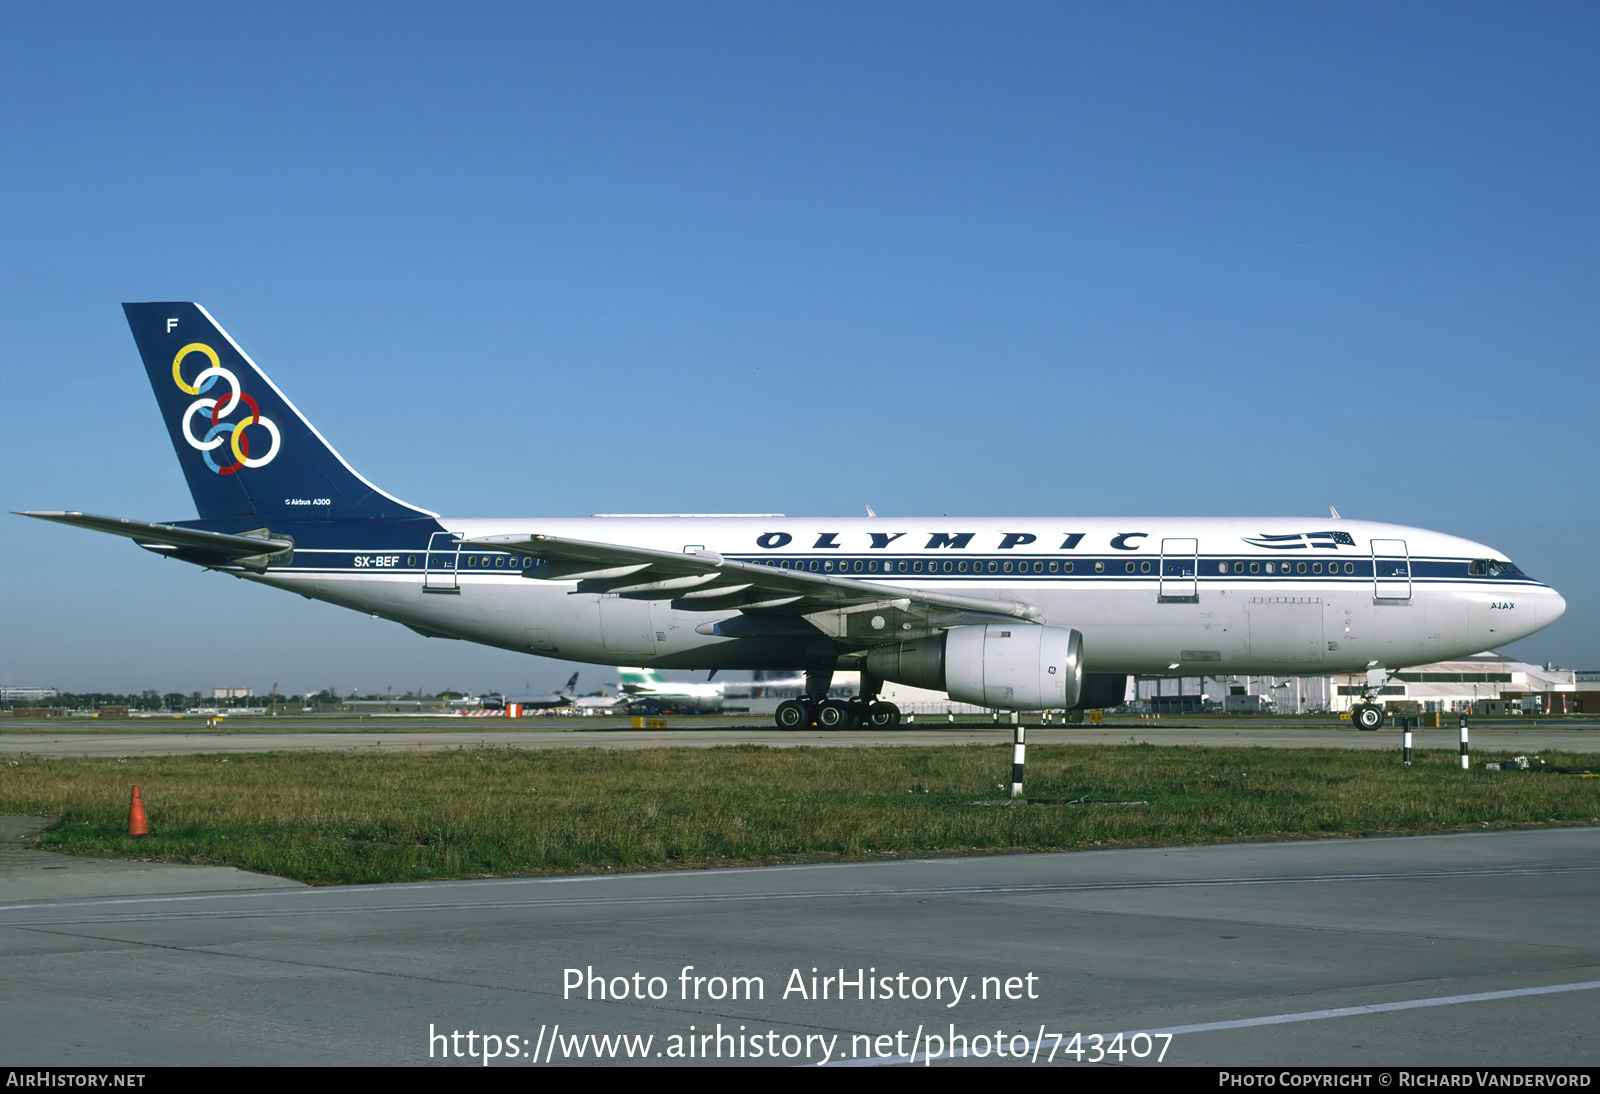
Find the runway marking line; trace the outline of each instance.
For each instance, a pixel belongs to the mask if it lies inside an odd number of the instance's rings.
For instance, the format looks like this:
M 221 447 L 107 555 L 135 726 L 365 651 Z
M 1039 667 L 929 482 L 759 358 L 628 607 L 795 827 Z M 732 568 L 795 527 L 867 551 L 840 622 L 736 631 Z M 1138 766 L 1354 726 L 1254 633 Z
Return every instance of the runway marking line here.
M 757 893 L 721 892 L 694 894 L 442 901 L 311 908 L 270 908 L 80 914 L 79 918 L 0 919 L 0 927 L 50 924 L 316 916 L 440 911 L 462 909 L 548 908 L 772 901 L 807 899 L 873 898 L 1008 894 L 1064 894 L 1175 888 L 1452 879 L 1474 877 L 1503 877 L 1593 873 L 1600 870 L 1600 864 L 1574 864 L 1537 867 L 1513 867 L 1431 871 L 1373 872 L 1161 880 L 1031 884 L 850 888 Z M 0 913 L 143 904 L 254 898 L 302 901 L 331 890 L 309 888 L 290 890 L 262 890 L 190 896 L 123 898 L 0 906 Z M 342 894 L 383 891 L 381 887 L 342 890 Z M 429 883 L 426 888 L 440 888 L 439 883 Z
M 1115 1038 L 1129 1038 L 1140 1033 L 1150 1036 L 1171 1036 L 1319 1020 L 1524 997 L 1600 989 L 1600 980 L 1564 984 L 1427 998 L 1312 1011 L 1288 1013 L 1235 1020 L 1164 1027 L 1132 1029 L 1113 1034 L 1100 1035 L 1103 1043 L 1109 1043 Z M 963 1058 L 973 1054 L 968 1047 L 959 1051 L 950 1050 L 930 1055 L 926 1052 L 895 1057 L 835 1061 L 821 1066 L 844 1067 L 866 1067 L 929 1062 L 933 1060 Z M 1042 1039 L 1027 1046 L 1036 1056 L 1041 1047 L 1050 1043 Z

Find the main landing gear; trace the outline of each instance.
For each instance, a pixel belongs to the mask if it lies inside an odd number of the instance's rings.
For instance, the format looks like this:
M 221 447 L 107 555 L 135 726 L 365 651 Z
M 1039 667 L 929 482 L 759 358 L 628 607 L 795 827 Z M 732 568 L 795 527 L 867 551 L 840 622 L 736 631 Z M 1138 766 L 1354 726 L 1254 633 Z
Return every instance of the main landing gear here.
M 815 727 L 830 730 L 856 729 L 866 727 L 888 729 L 900 724 L 901 714 L 897 705 L 885 701 L 843 700 L 827 700 L 820 702 L 795 699 L 782 702 L 776 710 L 775 719 L 778 728 L 789 730 Z
M 834 668 L 833 661 L 806 665 L 806 698 L 785 700 L 775 711 L 775 723 L 779 729 L 794 730 L 814 727 L 829 730 L 856 729 L 866 727 L 885 729 L 894 728 L 901 720 L 900 710 L 895 704 L 876 699 L 884 681 L 863 670 L 861 674 L 861 695 L 853 700 L 826 699 Z

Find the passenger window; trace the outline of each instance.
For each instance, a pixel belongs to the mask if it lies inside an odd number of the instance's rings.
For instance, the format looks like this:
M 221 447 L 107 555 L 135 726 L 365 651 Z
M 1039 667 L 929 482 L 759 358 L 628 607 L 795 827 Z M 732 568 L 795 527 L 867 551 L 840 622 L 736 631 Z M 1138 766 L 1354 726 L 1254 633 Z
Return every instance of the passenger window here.
M 996 561 L 989 561 L 987 565 L 987 569 L 989 573 L 996 573 L 998 568 Z
M 962 561 L 958 563 L 958 571 L 962 573 L 966 573 L 968 569 L 968 565 L 966 561 Z
M 1010 573 L 1012 569 L 1012 564 L 1009 560 L 1003 563 L 1002 568 L 1003 572 Z
M 1355 565 L 1349 561 L 1344 564 L 1344 572 L 1347 574 L 1355 574 Z
M 1218 574 L 1226 574 L 1228 571 L 1227 563 L 1219 563 L 1218 568 Z
M 1259 572 L 1259 564 L 1255 562 L 1251 562 L 1249 565 L 1249 572 L 1254 574 Z
M 943 572 L 950 573 L 953 569 L 953 563 L 949 561 L 945 561 L 943 564 Z
M 1104 563 L 1098 560 L 1095 564 L 1095 573 L 1104 573 Z
M 1267 574 L 1273 574 L 1275 568 L 1273 562 L 1268 562 L 1264 564 L 1264 572 Z
M 1049 562 L 1049 572 L 1053 574 L 1058 572 L 1059 564 L 1055 561 Z
M 809 571 L 814 572 L 818 569 L 818 564 L 815 560 L 809 561 Z
M 1130 574 L 1135 573 L 1135 563 L 1130 561 L 1125 564 L 1125 571 Z
M 1244 572 L 1244 563 L 1240 562 L 1235 562 L 1233 565 L 1233 572 L 1237 574 Z
M 1303 562 L 1297 563 L 1297 572 L 1303 574 L 1307 572 L 1307 565 Z
M 408 555 L 406 564 L 409 568 L 415 566 L 415 556 Z
M 1074 569 L 1074 562 L 1068 561 L 1063 564 L 1063 572 L 1068 573 L 1072 573 Z
M 1322 565 L 1320 562 L 1312 563 L 1312 572 L 1315 574 L 1320 574 L 1322 570 Z
M 1151 573 L 1151 563 L 1147 561 L 1141 564 L 1141 572 L 1146 573 Z

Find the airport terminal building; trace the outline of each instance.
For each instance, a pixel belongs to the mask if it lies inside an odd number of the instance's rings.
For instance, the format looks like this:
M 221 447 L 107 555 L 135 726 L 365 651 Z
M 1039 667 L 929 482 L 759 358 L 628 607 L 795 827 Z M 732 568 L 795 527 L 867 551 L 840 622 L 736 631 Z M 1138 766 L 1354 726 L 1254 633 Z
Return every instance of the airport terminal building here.
M 1393 674 L 1380 690 L 1378 699 L 1397 713 L 1600 713 L 1600 674 L 1520 662 L 1493 652 L 1459 660 L 1414 667 Z M 1259 676 L 1255 675 L 1167 676 L 1130 676 L 1123 710 L 1134 713 L 1175 714 L 1218 712 L 1248 714 L 1345 713 L 1360 701 L 1366 679 L 1362 676 Z M 887 683 L 881 697 L 898 705 L 904 713 L 917 715 L 986 714 L 988 709 L 954 701 L 940 693 Z M 857 673 L 837 672 L 831 693 L 842 698 L 855 694 L 859 686 Z M 770 689 L 751 702 L 751 713 L 797 693 L 800 688 Z
M 1579 681 L 1579 676 L 1597 675 L 1525 663 L 1491 652 L 1468 658 L 1406 669 L 1392 674 L 1379 692 L 1378 701 L 1422 713 L 1600 713 L 1600 681 Z M 1130 681 L 1129 705 L 1149 713 L 1184 713 L 1206 711 L 1282 714 L 1349 711 L 1362 697 L 1365 681 L 1361 676 L 1274 677 L 1241 675 L 1205 677 L 1139 676 Z

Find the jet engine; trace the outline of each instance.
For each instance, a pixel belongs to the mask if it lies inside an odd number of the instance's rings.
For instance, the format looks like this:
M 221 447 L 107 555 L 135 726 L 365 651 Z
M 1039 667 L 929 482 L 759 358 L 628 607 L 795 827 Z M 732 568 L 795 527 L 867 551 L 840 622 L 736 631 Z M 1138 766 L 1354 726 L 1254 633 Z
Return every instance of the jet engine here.
M 876 647 L 868 652 L 867 671 L 886 680 L 946 693 L 954 700 L 992 708 L 1016 710 L 1070 709 L 1078 705 L 1083 684 L 1080 632 L 1070 628 L 1019 623 L 955 627 L 936 637 Z

